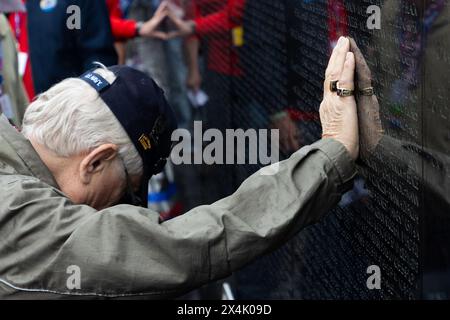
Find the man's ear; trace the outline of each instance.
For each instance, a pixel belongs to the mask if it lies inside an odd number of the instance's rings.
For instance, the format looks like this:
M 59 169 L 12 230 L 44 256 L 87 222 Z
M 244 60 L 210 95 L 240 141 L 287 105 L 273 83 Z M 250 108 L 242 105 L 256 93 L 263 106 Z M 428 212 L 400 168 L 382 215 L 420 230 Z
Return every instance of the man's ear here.
M 90 183 L 92 176 L 100 171 L 104 170 L 105 166 L 109 164 L 113 160 L 117 157 L 118 153 L 118 149 L 117 145 L 113 144 L 104 144 L 90 151 L 82 160 L 80 164 L 80 176 L 82 183 L 86 184 Z

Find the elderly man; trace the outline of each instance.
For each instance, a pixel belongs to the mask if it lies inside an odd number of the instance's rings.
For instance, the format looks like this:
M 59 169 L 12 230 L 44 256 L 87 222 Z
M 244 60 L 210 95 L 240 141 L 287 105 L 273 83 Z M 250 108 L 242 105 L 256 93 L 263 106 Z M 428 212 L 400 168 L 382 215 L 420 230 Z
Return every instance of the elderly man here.
M 87 298 L 141 296 L 148 298 L 174 297 L 211 281 L 224 277 L 284 243 L 304 227 L 318 221 L 335 205 L 351 183 L 355 173 L 354 161 L 359 155 L 358 118 L 353 94 L 355 63 L 348 38 L 341 38 L 331 57 L 327 71 L 324 98 L 320 110 L 323 128 L 323 139 L 298 151 L 289 159 L 280 163 L 278 173 L 268 176 L 257 173 L 246 180 L 233 195 L 209 206 L 198 207 L 180 217 L 164 222 L 159 221 L 157 214 L 145 208 L 122 203 L 125 195 L 131 195 L 140 190 L 145 193 L 147 179 L 160 170 L 170 151 L 170 136 L 175 127 L 172 111 L 165 101 L 162 91 L 147 75 L 128 67 L 99 68 L 80 77 L 67 79 L 48 90 L 30 105 L 25 115 L 22 134 L 8 124 L 4 116 L 0 122 L 0 298 L 47 298 L 82 297 Z M 337 88 L 331 84 L 338 80 Z

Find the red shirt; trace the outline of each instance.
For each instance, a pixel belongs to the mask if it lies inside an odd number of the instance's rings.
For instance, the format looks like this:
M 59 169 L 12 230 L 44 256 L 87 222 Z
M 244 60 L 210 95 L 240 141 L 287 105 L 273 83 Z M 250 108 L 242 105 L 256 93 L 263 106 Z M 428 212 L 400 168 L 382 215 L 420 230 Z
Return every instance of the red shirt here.
M 236 48 L 232 42 L 232 29 L 242 25 L 243 12 L 245 4 L 245 0 L 194 0 L 195 10 L 196 33 L 200 37 L 208 37 L 208 67 L 209 69 L 222 74 L 234 76 L 242 76 L 243 72 L 239 65 L 239 56 Z
M 114 38 L 119 41 L 128 39 L 136 37 L 136 21 L 127 19 L 123 19 L 123 15 L 120 6 L 120 0 L 106 0 L 107 7 L 110 15 L 111 28 Z

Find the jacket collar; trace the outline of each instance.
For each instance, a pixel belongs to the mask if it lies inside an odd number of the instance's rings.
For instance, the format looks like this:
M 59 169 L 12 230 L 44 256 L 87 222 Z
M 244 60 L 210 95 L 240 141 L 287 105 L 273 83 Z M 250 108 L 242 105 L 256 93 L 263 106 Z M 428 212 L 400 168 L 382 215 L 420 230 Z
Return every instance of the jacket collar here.
M 10 156 L 15 159 L 7 159 L 20 165 L 15 168 L 20 174 L 29 175 L 33 176 L 50 185 L 53 187 L 58 188 L 58 186 L 53 176 L 34 149 L 31 143 L 19 132 L 12 126 L 4 115 L 0 115 L 0 139 L 3 139 L 14 150 L 15 154 Z

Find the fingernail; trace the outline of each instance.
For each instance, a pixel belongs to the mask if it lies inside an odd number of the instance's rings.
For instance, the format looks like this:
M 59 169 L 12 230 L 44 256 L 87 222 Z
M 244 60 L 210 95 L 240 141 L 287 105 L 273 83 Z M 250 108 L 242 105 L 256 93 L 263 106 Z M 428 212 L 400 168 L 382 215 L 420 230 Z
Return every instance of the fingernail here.
M 345 38 L 341 36 L 338 41 L 337 46 L 339 47 L 343 45 Z

